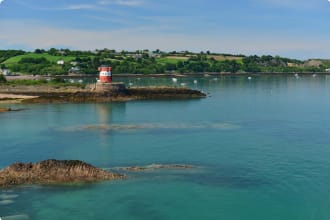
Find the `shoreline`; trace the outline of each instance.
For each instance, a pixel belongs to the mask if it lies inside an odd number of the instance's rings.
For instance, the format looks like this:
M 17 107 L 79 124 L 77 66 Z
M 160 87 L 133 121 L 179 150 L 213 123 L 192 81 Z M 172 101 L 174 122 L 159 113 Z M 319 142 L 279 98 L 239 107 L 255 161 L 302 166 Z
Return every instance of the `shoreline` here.
M 141 77 L 142 78 L 153 77 L 157 78 L 168 77 L 197 77 L 218 76 L 291 76 L 296 74 L 305 76 L 314 75 L 314 74 L 319 75 L 330 75 L 330 72 L 292 72 L 284 73 L 280 72 L 266 73 L 230 73 L 224 72 L 220 73 L 216 72 L 205 72 L 201 73 L 173 73 L 151 74 L 115 74 L 116 77 L 121 77 L 125 78 L 128 77 L 137 78 Z M 53 75 L 49 76 L 41 75 L 10 75 L 6 76 L 7 81 L 18 80 L 33 80 L 33 79 L 37 80 L 61 77 L 62 78 L 98 78 L 99 75 L 97 73 L 93 74 L 82 74 L 60 75 Z

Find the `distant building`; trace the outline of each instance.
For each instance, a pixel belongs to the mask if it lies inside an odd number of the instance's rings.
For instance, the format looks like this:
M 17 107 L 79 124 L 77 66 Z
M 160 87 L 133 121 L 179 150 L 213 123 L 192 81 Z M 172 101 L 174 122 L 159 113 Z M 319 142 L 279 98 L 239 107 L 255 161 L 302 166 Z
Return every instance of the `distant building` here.
M 64 63 L 64 60 L 58 60 L 57 63 L 59 65 L 64 65 L 65 61 Z
M 80 73 L 80 68 L 78 67 L 71 67 L 69 71 L 69 73 L 74 73 L 75 74 Z
M 324 70 L 329 73 L 330 73 L 330 68 Z

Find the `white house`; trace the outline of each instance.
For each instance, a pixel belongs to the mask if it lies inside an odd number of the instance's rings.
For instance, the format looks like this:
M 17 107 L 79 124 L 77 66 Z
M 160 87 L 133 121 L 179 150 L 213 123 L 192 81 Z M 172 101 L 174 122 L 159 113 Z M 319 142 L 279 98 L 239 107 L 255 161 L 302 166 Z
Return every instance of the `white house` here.
M 59 65 L 64 65 L 65 61 L 64 63 L 64 60 L 58 60 L 57 63 Z
M 10 71 L 6 69 L 0 69 L 0 73 L 1 73 L 6 76 L 9 75 L 10 75 Z

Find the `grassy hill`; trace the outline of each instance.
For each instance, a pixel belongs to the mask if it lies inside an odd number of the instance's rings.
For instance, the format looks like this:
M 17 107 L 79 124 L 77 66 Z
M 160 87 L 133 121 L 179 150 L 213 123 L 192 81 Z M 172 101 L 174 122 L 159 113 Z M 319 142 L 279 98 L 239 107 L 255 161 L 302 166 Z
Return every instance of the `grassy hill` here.
M 47 53 L 38 54 L 36 53 L 25 53 L 27 54 L 15 56 L 8 59 L 3 62 L 3 64 L 7 65 L 16 64 L 20 62 L 23 58 L 34 58 L 32 59 L 44 58 L 48 60 L 49 62 L 54 63 L 55 63 L 60 60 L 64 60 L 65 62 L 69 62 L 73 61 L 76 57 L 72 56 L 57 56 L 51 55 Z

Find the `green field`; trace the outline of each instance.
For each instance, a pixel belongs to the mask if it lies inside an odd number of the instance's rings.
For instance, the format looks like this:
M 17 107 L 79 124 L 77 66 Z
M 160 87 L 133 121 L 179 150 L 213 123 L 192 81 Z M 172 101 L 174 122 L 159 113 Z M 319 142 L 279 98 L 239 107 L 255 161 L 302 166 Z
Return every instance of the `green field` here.
M 186 61 L 190 58 L 188 57 L 172 56 L 168 56 L 163 58 L 158 58 L 157 61 L 159 63 L 167 63 L 176 64 L 180 61 Z
M 45 58 L 49 61 L 54 63 L 60 60 L 64 60 L 65 62 L 69 62 L 74 60 L 77 57 L 69 56 L 56 56 L 50 55 L 47 53 L 40 54 L 32 53 L 28 53 L 26 54 L 13 57 L 10 58 L 3 62 L 3 64 L 7 65 L 16 64 L 23 58 Z

